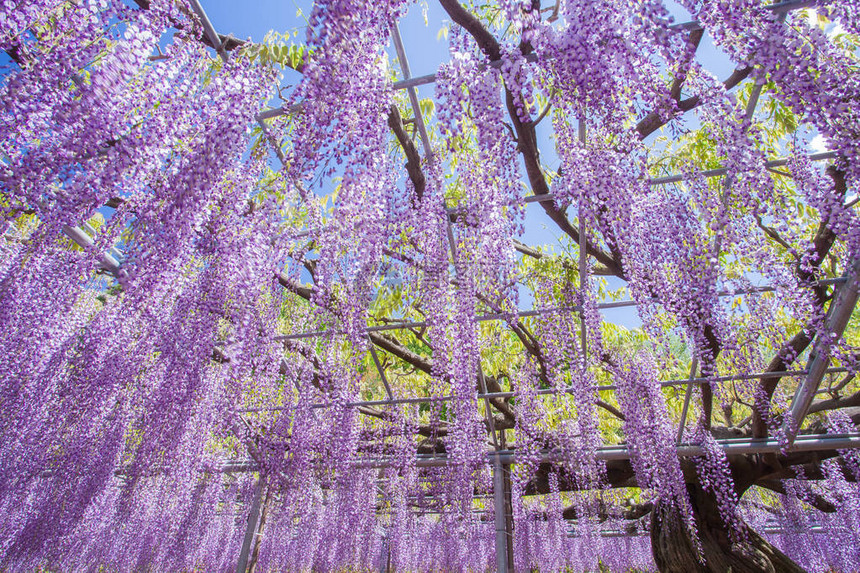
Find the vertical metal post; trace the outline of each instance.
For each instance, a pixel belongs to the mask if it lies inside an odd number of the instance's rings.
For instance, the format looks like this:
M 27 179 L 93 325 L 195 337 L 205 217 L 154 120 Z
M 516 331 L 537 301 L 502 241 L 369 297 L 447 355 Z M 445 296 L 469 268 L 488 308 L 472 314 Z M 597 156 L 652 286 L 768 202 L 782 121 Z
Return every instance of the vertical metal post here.
M 432 162 L 434 158 L 424 120 L 421 112 L 416 87 L 409 87 L 407 91 L 421 138 L 425 153 L 425 157 Z M 395 47 L 403 74 L 405 80 L 411 79 L 411 72 L 405 50 L 399 30 L 399 25 L 395 23 L 392 29 L 392 35 Z
M 262 493 L 264 486 L 264 481 L 262 477 L 256 483 L 247 523 L 246 531 L 242 547 L 236 569 L 236 573 L 246 573 L 250 551 L 254 538 L 259 520 L 261 507 Z
M 507 573 L 508 569 L 507 540 L 507 531 L 505 509 L 504 480 L 504 470 L 502 466 L 501 460 L 498 455 L 494 457 L 493 473 L 494 485 L 493 491 L 494 505 L 495 542 L 496 558 L 496 569 L 497 573 Z
M 380 564 L 379 573 L 390 573 L 390 563 L 391 559 L 388 532 L 383 532 L 382 539 L 382 547 L 380 553 Z
M 504 469 L 498 454 L 500 450 L 500 440 L 497 436 L 491 407 L 492 403 L 487 394 L 488 393 L 479 355 L 477 369 L 479 391 L 484 396 L 485 406 L 485 415 L 495 451 L 493 470 L 494 484 L 493 492 L 494 498 L 494 511 L 496 562 L 497 573 L 508 573 L 509 569 L 508 540 L 514 533 L 508 530 L 508 522 L 506 513 L 505 492 L 506 482 L 504 474 Z M 450 249 L 452 262 L 457 273 L 458 265 L 458 253 L 450 217 L 446 217 L 447 233 Z M 504 440 L 504 430 L 502 430 L 501 440 Z
M 698 358 L 694 355 L 692 362 L 689 380 L 687 386 L 686 393 L 681 415 L 677 436 L 676 443 L 680 444 L 683 437 L 686 421 L 693 388 L 693 381 L 695 377 L 698 366 Z
M 587 368 L 587 336 L 584 310 L 587 275 L 586 269 L 587 265 L 587 249 L 586 245 L 587 241 L 582 205 L 579 205 L 579 231 L 578 235 L 579 251 L 580 303 L 581 339 L 582 363 L 583 374 Z M 586 142 L 586 124 L 584 118 L 580 118 L 578 124 L 578 135 L 580 143 L 584 146 Z

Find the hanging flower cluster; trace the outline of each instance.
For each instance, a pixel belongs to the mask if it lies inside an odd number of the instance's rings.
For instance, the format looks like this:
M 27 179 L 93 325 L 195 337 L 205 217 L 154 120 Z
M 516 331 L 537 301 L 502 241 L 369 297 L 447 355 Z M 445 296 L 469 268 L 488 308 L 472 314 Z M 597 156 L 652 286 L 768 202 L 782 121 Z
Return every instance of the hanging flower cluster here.
M 667 515 L 674 511 L 681 516 L 683 522 L 679 526 L 686 527 L 693 535 L 696 529 L 680 463 L 674 449 L 673 430 L 667 415 L 664 399 L 660 391 L 652 356 L 640 355 L 634 359 L 620 363 L 614 372 L 620 388 L 619 403 L 625 416 L 624 429 L 631 455 L 631 461 L 640 487 L 654 490 L 660 503 L 666 508 Z
M 716 499 L 721 517 L 729 527 L 734 541 L 740 540 L 745 536 L 744 523 L 739 519 L 738 512 L 739 499 L 734 485 L 729 464 L 725 452 L 720 448 L 711 434 L 700 428 L 698 437 L 704 452 L 703 456 L 695 458 L 697 472 L 704 489 L 712 493 Z

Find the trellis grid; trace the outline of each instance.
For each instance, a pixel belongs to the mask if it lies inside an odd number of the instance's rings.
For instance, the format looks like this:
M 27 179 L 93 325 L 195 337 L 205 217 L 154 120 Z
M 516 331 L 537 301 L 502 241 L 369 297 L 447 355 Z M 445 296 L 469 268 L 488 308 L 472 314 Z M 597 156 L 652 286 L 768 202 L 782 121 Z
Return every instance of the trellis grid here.
M 684 458 L 703 454 L 703 448 L 682 441 L 693 386 L 733 381 L 781 377 L 803 378 L 789 408 L 791 415 L 783 427 L 783 439 L 727 439 L 716 441 L 727 454 L 756 454 L 815 451 L 821 449 L 860 449 L 860 434 L 839 434 L 823 436 L 797 435 L 802 423 L 825 375 L 846 372 L 848 368 L 830 366 L 830 342 L 816 347 L 804 369 L 741 374 L 725 376 L 697 376 L 697 363 L 694 359 L 689 378 L 661 381 L 661 387 L 686 387 L 683 411 L 678 429 L 676 454 Z M 513 391 L 490 392 L 484 385 L 483 374 L 479 372 L 481 386 L 471 399 L 483 400 L 493 451 L 486 453 L 486 463 L 493 465 L 497 569 L 506 572 L 509 561 L 509 541 L 513 534 L 504 503 L 504 467 L 516 462 L 518 453 L 504 448 L 493 422 L 491 399 L 517 397 Z M 860 261 L 851 261 L 844 277 L 819 281 L 817 285 L 838 287 L 819 339 L 836 341 L 845 330 L 857 303 L 860 280 Z M 423 148 L 425 162 L 434 162 L 434 154 L 415 88 L 435 82 L 435 74 L 413 77 L 399 30 L 395 25 L 391 32 L 403 78 L 393 84 L 394 90 L 406 90 Z M 457 400 L 456 396 L 421 397 L 400 396 L 389 380 L 371 339 L 368 349 L 387 396 L 384 400 L 365 400 L 336 404 L 341 407 L 360 408 Z M 587 356 L 585 322 L 581 304 L 572 306 L 489 313 L 473 317 L 476 322 L 495 321 L 504 323 L 554 313 L 579 313 L 583 362 Z M 259 534 L 260 508 L 265 486 L 261 480 L 255 490 L 237 571 L 245 573 L 254 538 Z M 208 41 L 221 59 L 227 61 L 229 57 L 226 45 L 231 36 L 219 36 L 198 0 L 188 0 L 202 23 Z M 319 330 L 274 336 L 274 340 L 284 342 L 340 336 L 343 332 L 335 330 Z M 428 327 L 429 321 L 403 321 L 391 324 L 366 326 L 364 334 Z M 114 249 L 100 255 L 103 268 L 116 277 L 123 272 L 121 252 Z M 626 445 L 603 445 L 596 455 L 600 460 L 621 460 L 631 457 Z M 774 13 L 783 13 L 817 5 L 813 0 L 791 0 L 767 6 Z M 69 226 L 64 229 L 68 237 L 83 248 L 90 248 L 95 244 L 85 228 Z M 580 286 L 587 283 L 585 225 L 579 226 Z M 298 111 L 295 107 L 266 110 L 255 118 L 268 136 L 266 121 Z M 457 263 L 457 242 L 451 222 L 457 218 L 458 208 L 448 208 L 448 233 L 451 261 Z M 416 467 L 436 467 L 450 463 L 446 455 L 417 455 Z M 236 461 L 219 468 L 224 472 L 258 471 L 259 467 L 251 461 Z M 775 287 L 766 286 L 719 293 L 720 298 L 773 291 Z M 684 181 L 684 175 L 670 175 L 651 179 L 647 182 L 654 187 Z M 355 461 L 355 467 L 385 468 L 391 461 L 382 458 Z M 551 194 L 524 196 L 522 203 L 553 203 L 558 199 Z M 238 409 L 243 414 L 277 411 L 283 406 L 263 405 Z M 635 300 L 596 304 L 598 310 L 637 306 Z M 722 177 L 728 173 L 728 167 L 701 171 L 704 178 Z M 822 161 L 837 158 L 835 151 L 810 155 L 809 160 Z M 671 26 L 678 31 L 702 29 L 696 21 Z M 298 238 L 322 233 L 326 229 L 307 229 L 294 236 Z M 767 161 L 765 167 L 771 169 L 786 165 L 787 159 Z M 544 450 L 541 461 L 556 461 L 559 453 Z M 279 142 L 274 141 L 273 150 L 283 164 L 284 159 Z M 539 389 L 537 395 L 559 394 L 558 389 Z M 594 391 L 616 390 L 616 385 L 598 385 Z M 310 409 L 330 408 L 333 403 L 314 403 Z M 750 116 L 758 98 L 756 93 L 750 100 Z M 587 134 L 581 121 L 579 138 L 584 141 Z

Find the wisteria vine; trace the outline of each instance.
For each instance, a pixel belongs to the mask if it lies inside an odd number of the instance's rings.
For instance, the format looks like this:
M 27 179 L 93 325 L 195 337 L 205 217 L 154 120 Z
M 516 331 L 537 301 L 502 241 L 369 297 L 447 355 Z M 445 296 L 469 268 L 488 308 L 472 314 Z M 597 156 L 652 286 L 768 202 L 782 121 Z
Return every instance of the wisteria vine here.
M 853 308 L 838 308 L 858 290 L 860 141 L 860 12 L 850 0 L 765 5 L 758 0 L 685 1 L 671 8 L 658 1 L 560 0 L 552 6 L 510 0 L 478 6 L 438 0 L 449 21 L 449 60 L 436 71 L 434 96 L 415 108 L 395 85 L 392 32 L 412 1 L 317 0 L 302 44 L 292 48 L 210 38 L 194 5 L 183 0 L 4 0 L 0 13 L 0 318 L 0 570 L 224 571 L 243 561 L 249 571 L 488 571 L 504 560 L 515 571 L 738 570 L 855 571 L 860 567 L 857 439 L 860 329 Z M 793 395 L 817 352 L 830 358 L 805 420 L 786 420 Z M 560 236 L 556 249 L 529 244 L 536 219 L 529 209 L 542 209 Z M 709 41 L 738 67 L 726 80 L 713 76 L 698 52 Z M 612 323 L 608 313 L 629 303 L 642 326 L 629 330 Z M 786 427 L 800 430 L 800 440 L 840 444 L 810 451 L 788 445 Z M 754 438 L 782 449 L 736 453 L 735 444 Z M 302 77 L 290 90 L 280 85 L 287 67 Z M 813 156 L 809 141 L 826 141 L 828 154 Z M 840 311 L 850 317 L 837 333 L 828 331 Z M 276 92 L 285 102 L 278 111 L 267 108 Z

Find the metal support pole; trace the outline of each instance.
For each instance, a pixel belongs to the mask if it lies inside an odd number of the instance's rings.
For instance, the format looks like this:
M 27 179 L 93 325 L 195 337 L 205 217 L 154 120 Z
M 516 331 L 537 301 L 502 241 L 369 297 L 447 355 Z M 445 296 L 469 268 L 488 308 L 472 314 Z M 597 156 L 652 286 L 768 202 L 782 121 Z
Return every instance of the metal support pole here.
M 189 0 L 190 3 L 193 10 L 200 19 L 204 32 L 214 48 L 223 61 L 227 62 L 227 56 L 221 42 L 221 40 L 199 1 L 200 0 Z
M 752 91 L 746 107 L 745 114 L 747 119 L 751 120 L 760 97 L 763 88 L 763 84 L 757 84 Z
M 507 542 L 508 533 L 506 524 L 504 486 L 504 472 L 500 457 L 496 455 L 493 467 L 494 488 L 493 492 L 494 504 L 495 541 L 496 559 L 496 569 L 497 573 L 507 573 L 508 569 Z
M 82 248 L 86 250 L 94 245 L 93 239 L 85 232 L 81 228 L 64 225 L 63 232 L 73 241 Z M 102 267 L 110 273 L 115 276 L 119 275 L 120 271 L 120 262 L 108 252 L 100 255 L 99 259 Z
M 853 261 L 847 273 L 846 281 L 839 289 L 835 299 L 830 306 L 823 331 L 819 333 L 809 359 L 806 378 L 798 388 L 793 399 L 790 413 L 782 426 L 788 445 L 792 444 L 800 429 L 803 421 L 816 393 L 830 361 L 830 350 L 842 335 L 850 319 L 860 294 L 860 257 Z
M 382 547 L 380 553 L 380 564 L 379 573 L 390 573 L 390 564 L 391 558 L 388 533 L 384 532 L 382 538 Z
M 373 360 L 385 389 L 389 400 L 390 402 L 393 398 L 392 390 L 385 374 L 382 366 L 374 347 L 373 343 L 371 341 L 370 346 L 370 352 Z
M 678 430 L 676 443 L 680 444 L 683 437 L 690 401 L 694 384 L 695 376 L 698 366 L 698 357 L 693 356 L 689 380 L 688 382 Z
M 496 434 L 495 426 L 491 408 L 491 401 L 487 391 L 486 384 L 479 356 L 478 359 L 477 371 L 480 395 L 483 396 L 485 403 L 485 415 L 495 451 L 499 451 L 499 443 Z M 446 218 L 447 230 L 447 234 L 450 250 L 452 263 L 455 267 L 455 272 L 457 272 L 458 258 L 458 253 L 451 223 L 450 218 Z
M 504 470 L 500 456 L 496 455 L 493 467 L 494 487 L 494 509 L 496 564 L 497 573 L 508 573 L 509 556 L 508 551 L 508 540 L 512 538 L 514 532 L 508 530 L 508 522 L 506 513 L 505 490 L 506 482 L 504 474 Z M 485 416 L 496 454 L 501 450 L 500 439 L 504 441 L 504 434 L 497 438 L 495 425 L 491 407 L 491 401 L 486 388 L 486 383 L 479 356 L 478 358 L 477 371 L 480 394 L 484 397 L 485 405 Z M 446 217 L 447 231 L 452 263 L 458 273 L 458 253 L 450 217 Z
M 580 306 L 581 338 L 582 366 L 583 375 L 587 368 L 588 363 L 587 358 L 587 336 L 585 316 L 583 311 L 585 302 L 585 292 L 587 280 L 587 240 L 584 216 L 581 204 L 579 210 L 579 230 L 578 234 L 579 252 Z M 580 118 L 578 122 L 578 135 L 580 143 L 584 146 L 586 142 L 586 124 L 584 118 Z
M 423 117 L 421 111 L 416 89 L 413 85 L 406 88 L 417 124 L 418 130 L 421 137 L 426 157 L 429 161 L 433 161 L 433 154 Z M 396 22 L 392 29 L 392 35 L 395 47 L 403 74 L 406 81 L 411 80 L 411 72 L 399 30 L 399 26 Z
M 250 551 L 258 525 L 261 509 L 262 493 L 264 486 L 264 479 L 261 477 L 256 484 L 249 513 L 245 535 L 239 558 L 237 564 L 236 573 L 246 573 Z

